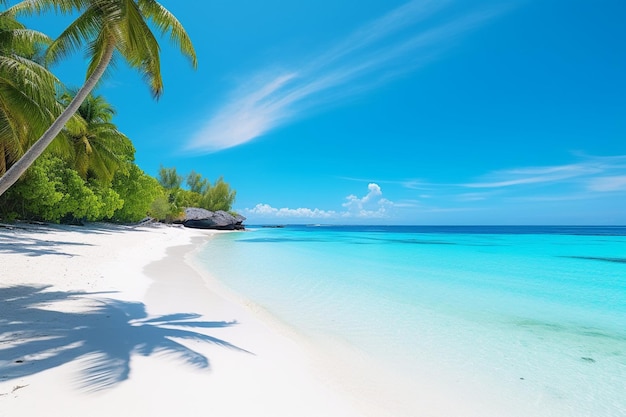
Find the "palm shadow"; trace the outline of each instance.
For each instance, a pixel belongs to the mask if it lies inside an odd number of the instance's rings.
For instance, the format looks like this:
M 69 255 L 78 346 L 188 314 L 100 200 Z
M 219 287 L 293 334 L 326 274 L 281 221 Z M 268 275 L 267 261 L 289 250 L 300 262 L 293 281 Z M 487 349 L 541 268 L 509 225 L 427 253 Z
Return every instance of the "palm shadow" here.
M 76 246 L 94 246 L 87 243 L 83 243 L 63 241 L 53 238 L 48 241 L 47 236 L 54 232 L 63 232 L 72 231 L 72 233 L 96 234 L 109 235 L 126 231 L 133 228 L 128 226 L 101 224 L 90 224 L 87 226 L 77 226 L 46 224 L 30 224 L 26 223 L 6 224 L 0 223 L 0 253 L 14 253 L 28 256 L 59 255 L 72 257 L 76 255 L 62 250 L 69 247 Z
M 13 253 L 27 256 L 60 255 L 70 257 L 76 256 L 73 254 L 62 250 L 70 246 L 92 246 L 92 244 L 61 241 L 51 241 L 44 238 L 28 237 L 21 235 L 10 235 L 6 233 L 0 233 L 0 253 Z
M 130 372 L 130 359 L 135 354 L 149 356 L 156 353 L 170 356 L 195 368 L 207 369 L 211 366 L 207 357 L 184 345 L 181 341 L 199 341 L 246 353 L 251 353 L 221 339 L 196 331 L 200 329 L 216 329 L 234 326 L 236 322 L 220 322 L 198 321 L 199 314 L 181 313 L 149 318 L 144 304 L 103 298 L 92 298 L 106 293 L 50 291 L 48 286 L 28 286 L 0 287 L 0 382 L 28 376 L 78 360 L 81 367 L 78 383 L 81 389 L 95 391 L 110 388 L 127 379 Z

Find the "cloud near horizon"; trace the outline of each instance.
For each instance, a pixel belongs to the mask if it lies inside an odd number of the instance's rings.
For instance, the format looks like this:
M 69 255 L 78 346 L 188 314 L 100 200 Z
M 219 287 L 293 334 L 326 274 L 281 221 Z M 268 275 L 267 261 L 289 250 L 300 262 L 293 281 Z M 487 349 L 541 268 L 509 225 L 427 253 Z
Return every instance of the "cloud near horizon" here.
M 368 186 L 368 192 L 364 197 L 360 198 L 354 195 L 350 195 L 346 197 L 346 202 L 341 205 L 347 209 L 343 214 L 343 217 L 376 218 L 386 217 L 387 209 L 393 206 L 394 203 L 382 197 L 382 191 L 380 186 L 375 183 L 370 183 Z
M 298 208 L 294 209 L 288 208 L 276 208 L 264 203 L 259 203 L 253 209 L 248 208 L 244 209 L 245 213 L 249 215 L 253 214 L 262 216 L 263 217 L 296 218 L 315 218 L 319 219 L 328 218 L 332 218 L 336 216 L 336 212 L 317 209 L 303 208 Z
M 265 218 L 319 219 L 358 218 L 362 219 L 373 218 L 383 218 L 387 216 L 388 210 L 394 206 L 394 203 L 383 197 L 381 187 L 375 183 L 370 183 L 368 186 L 368 193 L 364 196 L 360 198 L 352 194 L 346 197 L 346 202 L 341 205 L 346 209 L 342 211 L 327 210 L 304 208 L 275 208 L 268 204 L 260 203 L 254 207 L 244 209 L 245 214 Z
M 297 69 L 280 71 L 267 69 L 249 77 L 251 81 L 233 93 L 199 128 L 186 145 L 189 151 L 209 153 L 241 145 L 265 134 L 274 129 L 321 110 L 323 106 L 337 103 L 354 95 L 374 88 L 433 61 L 461 35 L 482 25 L 501 12 L 496 10 L 473 12 L 439 23 L 428 26 L 418 26 L 453 2 L 447 0 L 412 0 L 355 31 L 326 52 L 309 58 L 304 65 L 289 64 Z

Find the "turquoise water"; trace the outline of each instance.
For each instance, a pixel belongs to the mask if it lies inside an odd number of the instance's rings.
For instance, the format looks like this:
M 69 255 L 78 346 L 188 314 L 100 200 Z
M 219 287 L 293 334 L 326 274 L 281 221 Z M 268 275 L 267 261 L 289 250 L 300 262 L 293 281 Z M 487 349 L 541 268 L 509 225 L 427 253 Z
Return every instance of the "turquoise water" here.
M 258 228 L 245 233 L 223 234 L 209 240 L 199 257 L 209 272 L 228 287 L 257 304 L 314 342 L 332 341 L 352 347 L 386 369 L 400 381 L 415 381 L 415 391 L 423 390 L 422 375 L 432 379 L 432 389 L 455 389 L 475 391 L 477 401 L 485 401 L 497 416 L 499 403 L 512 415 L 555 416 L 626 416 L 626 227 L 324 227 L 290 226 L 283 228 Z M 406 415 L 411 415 L 411 399 L 400 397 L 397 401 L 407 401 Z

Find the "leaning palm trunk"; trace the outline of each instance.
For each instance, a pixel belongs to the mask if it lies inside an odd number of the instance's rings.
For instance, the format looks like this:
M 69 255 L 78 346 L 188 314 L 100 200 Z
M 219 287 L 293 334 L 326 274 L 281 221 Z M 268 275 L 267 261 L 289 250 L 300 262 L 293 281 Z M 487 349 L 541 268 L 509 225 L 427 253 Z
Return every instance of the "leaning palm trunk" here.
M 94 88 L 110 63 L 115 47 L 115 42 L 110 42 L 105 51 L 100 61 L 93 72 L 88 78 L 83 86 L 77 93 L 73 100 L 36 143 L 13 165 L 6 172 L 0 179 L 0 196 L 16 182 L 45 150 L 76 112 L 82 103 Z
M 137 69 L 146 77 L 155 98 L 159 97 L 163 88 L 160 69 L 159 45 L 148 23 L 149 19 L 162 34 L 170 33 L 170 38 L 191 61 L 195 69 L 197 63 L 194 49 L 188 36 L 181 24 L 172 14 L 155 0 L 25 0 L 6 11 L 12 14 L 30 14 L 52 9 L 65 13 L 78 10 L 84 12 L 48 47 L 47 56 L 51 62 L 74 50 L 79 43 L 88 42 L 92 57 L 87 72 L 87 81 L 60 116 L 36 143 L 0 179 L 0 196 L 19 179 L 61 131 L 93 89 L 111 61 L 113 52 L 117 50 L 133 68 Z

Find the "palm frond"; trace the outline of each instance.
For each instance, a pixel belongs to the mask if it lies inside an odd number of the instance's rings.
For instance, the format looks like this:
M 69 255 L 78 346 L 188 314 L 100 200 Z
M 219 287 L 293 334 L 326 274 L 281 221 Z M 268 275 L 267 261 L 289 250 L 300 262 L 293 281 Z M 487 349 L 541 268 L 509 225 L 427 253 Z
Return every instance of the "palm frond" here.
M 5 12 L 8 14 L 15 16 L 31 16 L 35 14 L 41 14 L 51 10 L 63 14 L 69 14 L 75 11 L 85 9 L 89 4 L 91 0 L 25 0 L 17 4 L 8 8 Z
M 24 104 L 35 103 L 41 109 L 48 108 L 51 110 L 55 109 L 56 103 L 55 96 L 58 79 L 43 67 L 25 58 L 17 56 L 0 56 L 0 77 L 6 85 L 10 85 L 16 90 L 18 90 Z M 16 101 L 13 105 L 17 105 Z
M 13 83 L 5 79 L 0 81 L 0 99 L 5 107 L 17 119 L 21 119 L 15 128 L 23 128 L 35 134 L 41 134 L 53 119 L 51 114 L 46 107 L 42 106 L 41 102 L 37 96 L 30 95 L 23 89 L 21 84 Z
M 130 66 L 140 71 L 142 77 L 148 84 L 154 97 L 158 99 L 162 93 L 163 89 L 163 83 L 160 68 L 160 48 L 158 42 L 134 1 L 130 0 L 126 0 L 127 7 L 124 25 L 122 32 L 124 36 L 118 47 L 118 49 L 122 55 L 126 59 Z
M 13 104 L 15 100 L 12 96 L 16 95 L 14 90 L 6 85 L 0 84 L 0 95 L 3 97 L 0 101 L 0 144 L 3 149 L 2 160 L 2 164 L 5 169 L 11 165 L 22 155 L 32 139 L 37 133 L 36 126 L 29 124 L 31 115 L 26 111 L 24 111 L 24 107 L 16 108 Z M 32 121 L 33 125 L 38 122 Z
M 98 17 L 97 10 L 89 8 L 75 20 L 60 34 L 58 38 L 51 43 L 46 54 L 46 60 L 50 63 L 54 63 L 64 58 L 81 49 L 82 45 L 86 42 L 88 43 L 102 31 L 102 22 Z
M 0 100 L 0 142 L 8 155 L 18 155 L 22 146 L 25 131 L 22 127 L 22 123 L 25 121 L 23 112 L 15 112 L 13 108 L 4 100 Z M 0 83 L 0 94 L 4 94 L 5 90 L 5 86 Z
M 14 53 L 25 57 L 32 58 L 36 56 L 40 51 L 49 45 L 53 41 L 46 35 L 38 31 L 22 28 L 18 28 L 10 31 L 3 31 L 0 35 L 0 43 L 3 49 L 6 48 Z
M 197 60 L 196 53 L 190 38 L 182 25 L 172 13 L 155 0 L 138 0 L 138 4 L 142 14 L 153 22 L 163 35 L 170 34 L 170 41 L 177 45 L 181 52 L 189 58 L 193 67 L 197 68 Z

